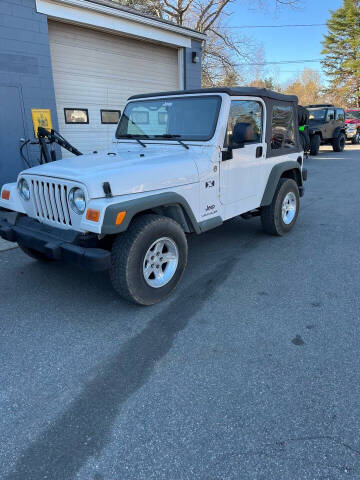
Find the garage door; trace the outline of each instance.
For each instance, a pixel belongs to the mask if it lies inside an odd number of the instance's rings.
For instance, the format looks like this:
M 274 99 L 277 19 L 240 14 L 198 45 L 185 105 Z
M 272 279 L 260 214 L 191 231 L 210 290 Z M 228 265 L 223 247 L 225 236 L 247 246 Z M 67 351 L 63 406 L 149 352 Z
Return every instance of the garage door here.
M 122 111 L 129 95 L 148 92 L 179 89 L 178 54 L 177 49 L 85 28 L 53 21 L 49 22 L 49 33 L 59 128 L 61 134 L 83 153 L 105 149 L 110 146 L 117 124 L 107 123 L 116 121 L 118 110 Z M 63 156 L 70 155 L 63 151 Z

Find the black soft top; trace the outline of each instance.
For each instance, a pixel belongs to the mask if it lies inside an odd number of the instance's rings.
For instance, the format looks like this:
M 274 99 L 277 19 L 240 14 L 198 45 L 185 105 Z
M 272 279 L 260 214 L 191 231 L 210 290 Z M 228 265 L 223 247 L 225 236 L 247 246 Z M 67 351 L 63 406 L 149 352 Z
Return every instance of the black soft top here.
M 188 90 L 182 90 L 141 94 L 131 96 L 128 100 L 152 97 L 157 97 L 192 94 L 215 93 L 225 93 L 231 96 L 254 96 L 288 102 L 298 102 L 297 96 L 293 95 L 286 95 L 265 88 L 249 87 L 242 87 L 221 87 L 207 88 Z
M 299 126 L 303 126 L 308 124 L 310 112 L 309 111 L 307 108 L 300 105 L 297 106 L 298 118 L 298 122 Z

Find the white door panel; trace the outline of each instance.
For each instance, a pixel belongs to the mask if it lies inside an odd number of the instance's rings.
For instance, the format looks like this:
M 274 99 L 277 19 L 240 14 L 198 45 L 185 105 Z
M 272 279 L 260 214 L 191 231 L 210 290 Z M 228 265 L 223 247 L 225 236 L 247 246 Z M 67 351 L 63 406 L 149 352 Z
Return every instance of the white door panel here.
M 232 158 L 222 161 L 220 165 L 220 199 L 222 204 L 226 206 L 226 210 L 242 213 L 248 210 L 251 204 L 251 209 L 257 207 L 256 200 L 258 197 L 262 161 L 266 155 L 266 148 L 264 122 L 265 114 L 266 116 L 265 105 L 261 99 L 243 97 L 233 100 L 230 106 L 228 124 L 224 147 L 233 146 L 231 153 Z M 235 131 L 238 126 L 242 132 L 241 135 L 244 139 L 244 146 L 240 148 L 236 148 Z M 228 205 L 232 205 L 231 209 Z
M 221 202 L 224 204 L 236 203 L 250 197 L 256 197 L 261 174 L 260 170 L 262 158 L 266 155 L 266 143 L 260 143 L 258 144 L 250 144 L 246 145 L 242 148 L 236 149 L 232 151 L 232 159 L 223 161 L 220 166 L 220 173 L 221 179 L 220 194 Z M 258 147 L 262 148 L 262 153 L 261 157 L 256 158 L 256 152 Z

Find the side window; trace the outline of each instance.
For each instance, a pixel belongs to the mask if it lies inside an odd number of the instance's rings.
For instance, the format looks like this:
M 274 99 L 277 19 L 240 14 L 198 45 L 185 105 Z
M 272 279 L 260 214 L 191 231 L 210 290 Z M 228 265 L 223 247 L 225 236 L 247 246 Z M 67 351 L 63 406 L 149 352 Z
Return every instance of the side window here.
M 330 121 L 335 119 L 335 110 L 333 109 L 328 109 L 326 119 L 326 121 Z
M 231 102 L 231 104 L 228 121 L 225 142 L 225 146 L 233 145 L 236 149 L 237 143 L 234 137 L 234 131 L 240 132 L 245 144 L 252 143 L 259 143 L 262 141 L 263 123 L 263 109 L 262 104 L 256 101 L 244 100 L 236 100 Z
M 337 109 L 336 112 L 336 119 L 341 121 L 345 121 L 345 114 L 344 110 L 340 109 Z
M 291 148 L 295 146 L 295 126 L 293 109 L 291 105 L 283 106 L 278 105 L 274 105 L 272 112 L 272 122 L 271 145 L 271 149 L 274 150 L 284 148 Z

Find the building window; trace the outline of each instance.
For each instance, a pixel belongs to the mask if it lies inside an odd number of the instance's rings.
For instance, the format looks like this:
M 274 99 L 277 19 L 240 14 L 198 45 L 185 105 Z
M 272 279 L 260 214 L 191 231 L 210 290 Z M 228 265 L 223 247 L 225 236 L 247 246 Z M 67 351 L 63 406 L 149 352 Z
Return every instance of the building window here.
M 271 145 L 271 149 L 292 148 L 295 146 L 295 126 L 294 119 L 293 110 L 292 106 L 286 106 L 274 105 L 272 113 L 272 124 Z
M 101 110 L 101 123 L 104 124 L 118 124 L 120 117 L 121 113 L 120 110 Z
M 68 108 L 64 108 L 65 122 L 67 124 L 88 124 L 89 120 L 88 109 Z
M 166 111 L 161 111 L 163 112 L 158 112 L 158 123 L 161 125 L 166 125 L 167 123 L 167 119 L 168 115 Z

